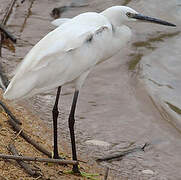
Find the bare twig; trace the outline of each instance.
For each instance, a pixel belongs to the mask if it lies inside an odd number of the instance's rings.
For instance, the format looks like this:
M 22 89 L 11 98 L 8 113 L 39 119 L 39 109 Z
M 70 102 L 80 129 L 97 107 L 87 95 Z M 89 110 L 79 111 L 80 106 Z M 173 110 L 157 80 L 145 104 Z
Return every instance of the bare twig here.
M 145 143 L 143 147 L 135 147 L 135 148 L 124 151 L 119 154 L 111 155 L 105 156 L 107 157 L 99 158 L 97 160 L 98 162 L 105 161 L 113 160 L 114 159 L 121 158 L 131 153 L 137 152 L 140 151 L 144 151 L 145 150 L 145 146 L 146 147 L 150 144 L 146 143 Z
M 9 116 L 10 117 L 8 121 L 10 125 L 14 128 L 14 129 L 18 134 L 20 131 L 20 134 L 25 140 L 31 144 L 37 149 L 41 152 L 45 154 L 46 155 L 51 158 L 52 156 L 53 155 L 49 152 L 47 150 L 37 143 L 32 139 L 31 138 L 31 137 L 26 134 L 18 124 L 22 124 L 19 120 L 15 118 L 15 117 L 6 106 L 2 101 L 0 101 L 0 105 L 2 106 L 4 110 Z
M 52 163 L 63 164 L 68 164 L 73 165 L 78 164 L 78 161 L 67 160 L 57 159 L 44 158 L 34 157 L 24 156 L 20 156 L 8 155 L 0 154 L 0 158 L 5 159 L 21 160 L 25 161 L 29 161 L 44 162 Z
M 16 43 L 16 38 L 9 32 L 5 29 L 4 24 L 5 26 L 7 22 L 11 13 L 16 0 L 12 0 L 7 11 L 6 12 L 4 16 L 1 24 L 0 25 L 0 34 L 1 38 L 0 45 L 0 58 L 2 54 L 2 47 L 5 42 L 7 46 L 8 45 L 9 45 L 8 49 L 14 52 L 15 50 L 13 44 L 14 43 Z
M 22 130 L 20 134 L 27 142 L 31 144 L 37 149 L 41 152 L 45 154 L 46 155 L 51 158 L 52 156 L 52 154 L 36 142 Z M 19 132 L 21 129 L 21 127 L 14 122 L 14 120 L 10 118 L 8 121 L 12 127 L 13 127 L 15 131 Z
M 23 168 L 24 168 L 27 173 L 34 177 L 38 177 L 40 174 L 33 170 L 32 169 L 29 165 L 21 160 L 18 160 L 16 159 L 19 165 Z M 16 158 L 17 156 L 18 158 L 19 154 L 14 145 L 13 144 L 9 144 L 8 149 L 13 155 L 15 155 Z
M 6 37 L 7 38 L 8 38 L 14 43 L 16 43 L 16 39 L 10 32 L 6 30 L 4 26 L 0 24 L 0 32 L 1 30 L 2 34 L 3 32 Z
M 6 25 L 7 20 L 8 20 L 13 8 L 14 4 L 15 4 L 16 0 L 12 0 L 7 11 L 6 12 L 2 21 L 2 24 L 5 25 Z
M 28 11 L 25 18 L 24 17 L 24 21 L 21 27 L 20 32 L 22 33 L 23 32 L 27 21 L 31 14 L 31 10 L 33 6 L 33 4 L 35 0 L 31 0 L 30 3 L 30 7 L 29 5 Z M 23 0 L 23 2 L 24 2 L 24 1 Z
M 16 119 L 16 118 L 7 107 L 1 100 L 0 103 L 0 104 L 8 116 L 12 119 L 13 119 L 13 121 L 20 125 L 23 124 L 19 121 L 21 120 Z M 19 131 L 18 130 L 18 132 L 19 132 Z
M 12 140 L 14 142 L 16 140 L 23 130 L 23 127 Z

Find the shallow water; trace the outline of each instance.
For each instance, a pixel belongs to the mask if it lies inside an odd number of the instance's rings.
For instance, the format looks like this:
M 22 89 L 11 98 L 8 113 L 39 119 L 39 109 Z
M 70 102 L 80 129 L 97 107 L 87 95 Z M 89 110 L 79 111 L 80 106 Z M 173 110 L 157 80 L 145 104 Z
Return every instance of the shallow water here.
M 63 13 L 61 17 L 72 17 L 82 12 L 91 11 L 100 11 L 112 5 L 128 5 L 143 14 L 161 18 L 177 24 L 177 28 L 173 28 L 142 23 L 138 24 L 129 24 L 133 31 L 133 37 L 131 43 L 121 52 L 116 55 L 108 61 L 96 67 L 90 74 L 85 84 L 80 93 L 76 115 L 76 138 L 79 154 L 89 155 L 90 159 L 116 153 L 131 147 L 136 147 L 148 141 L 151 145 L 143 152 L 138 152 L 128 155 L 121 160 L 101 164 L 110 167 L 115 175 L 115 179 L 145 179 L 172 179 L 179 180 L 181 176 L 180 167 L 181 169 L 181 144 L 180 123 L 181 119 L 180 114 L 181 105 L 180 96 L 181 92 L 180 69 L 181 64 L 180 59 L 180 36 L 181 2 L 177 0 L 168 1 L 162 0 L 138 0 L 134 1 L 128 0 L 116 0 L 98 1 L 93 0 L 79 1 L 54 1 L 54 3 L 47 1 L 36 1 L 32 3 L 28 1 L 21 6 L 17 7 L 9 21 L 9 27 L 14 30 L 19 39 L 14 57 L 7 51 L 4 52 L 3 65 L 8 76 L 16 65 L 35 43 L 46 34 L 54 27 L 49 24 L 52 18 L 48 15 L 54 7 L 69 4 L 72 2 L 79 4 L 88 3 L 90 6 L 71 8 Z M 55 90 L 46 94 L 37 96 L 21 102 L 25 106 L 34 112 L 51 127 L 52 125 L 51 110 L 54 102 L 55 94 Z M 60 141 L 65 141 L 69 140 L 69 135 L 67 121 L 73 94 L 73 90 L 71 86 L 67 86 L 63 88 L 60 104 L 59 129 Z M 102 146 L 92 145 L 93 140 L 97 140 L 96 145 L 100 141 L 104 142 Z M 153 174 L 144 174 L 145 169 L 153 170 Z M 40 7 L 44 9 L 44 11 L 40 11 Z

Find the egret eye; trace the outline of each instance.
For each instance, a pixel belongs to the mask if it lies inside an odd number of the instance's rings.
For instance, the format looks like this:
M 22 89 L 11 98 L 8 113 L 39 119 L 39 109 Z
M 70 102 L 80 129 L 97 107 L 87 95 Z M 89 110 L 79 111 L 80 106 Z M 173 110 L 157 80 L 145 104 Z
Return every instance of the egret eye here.
M 125 14 L 129 17 L 133 16 L 132 15 L 130 12 L 128 12 Z

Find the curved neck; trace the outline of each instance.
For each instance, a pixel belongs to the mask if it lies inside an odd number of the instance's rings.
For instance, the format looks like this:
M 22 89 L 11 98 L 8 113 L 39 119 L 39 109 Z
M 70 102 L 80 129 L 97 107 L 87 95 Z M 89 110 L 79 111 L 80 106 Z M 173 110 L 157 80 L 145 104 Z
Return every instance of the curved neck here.
M 106 17 L 114 27 L 123 25 L 123 19 L 122 21 L 121 16 L 117 16 L 117 14 L 112 11 L 111 11 L 108 9 L 107 9 L 102 12 L 100 14 Z

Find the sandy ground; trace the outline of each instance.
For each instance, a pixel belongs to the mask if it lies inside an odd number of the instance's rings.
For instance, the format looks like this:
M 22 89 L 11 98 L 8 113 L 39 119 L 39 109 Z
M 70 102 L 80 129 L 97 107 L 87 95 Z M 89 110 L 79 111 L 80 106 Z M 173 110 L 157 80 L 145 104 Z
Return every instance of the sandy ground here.
M 16 161 L 12 160 L 0 160 L 0 180 L 12 180 L 19 179 L 23 180 L 38 179 L 50 180 L 61 179 L 86 179 L 85 177 L 75 176 L 67 173 L 72 170 L 70 165 L 66 167 L 64 166 L 52 164 L 35 162 L 27 163 L 35 170 L 42 175 L 34 178 L 27 174 L 20 166 Z M 24 132 L 31 136 L 31 138 L 41 145 L 50 152 L 52 148 L 48 137 L 49 137 L 51 133 L 49 129 L 38 119 L 22 107 L 20 106 L 18 107 L 14 104 L 8 102 L 4 102 L 15 116 L 22 122 L 22 128 Z M 12 129 L 8 122 L 8 116 L 0 105 L 0 140 L 1 138 L 0 145 L 0 154 L 12 154 L 8 151 L 7 147 L 10 143 L 15 145 L 16 149 L 18 150 L 21 155 L 28 156 L 47 158 L 48 157 L 40 152 L 30 144 L 28 143 Z M 84 172 L 99 175 L 94 177 L 96 179 L 103 179 L 103 175 L 101 175 L 102 170 L 98 168 L 95 164 L 89 165 L 86 163 L 80 163 L 80 167 L 82 172 Z M 60 155 L 64 156 L 67 159 L 71 159 L 68 149 L 66 152 L 66 145 L 61 144 L 64 148 L 64 152 L 60 151 Z M 3 101 L 2 96 L 2 90 L 0 93 L 0 100 Z M 82 161 L 87 162 L 87 159 L 81 159 Z

